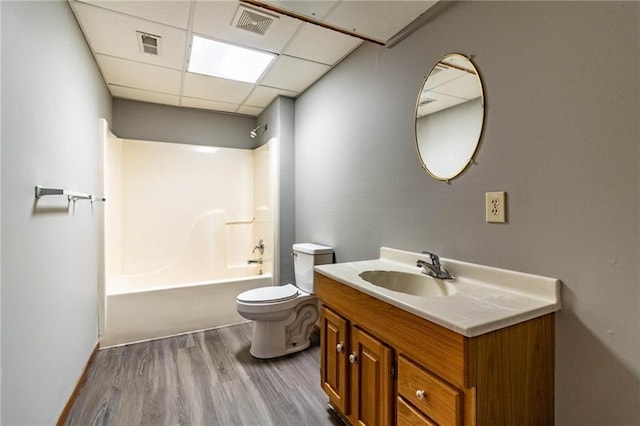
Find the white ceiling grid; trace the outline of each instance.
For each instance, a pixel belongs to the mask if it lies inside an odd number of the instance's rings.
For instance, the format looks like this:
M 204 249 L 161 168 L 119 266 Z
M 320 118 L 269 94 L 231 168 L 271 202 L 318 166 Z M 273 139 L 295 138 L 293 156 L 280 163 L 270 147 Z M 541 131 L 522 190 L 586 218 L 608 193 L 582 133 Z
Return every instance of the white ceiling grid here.
M 278 13 L 257 9 L 259 13 L 273 15 L 274 21 L 264 36 L 230 25 L 241 5 L 238 0 L 198 1 L 193 0 L 153 1 L 69 0 L 80 25 L 112 95 L 116 97 L 170 105 L 214 110 L 256 116 L 279 95 L 295 97 L 304 91 L 362 43 L 361 39 Z M 361 29 L 366 36 L 383 41 L 389 39 L 432 5 L 431 1 L 366 1 L 341 0 L 337 1 L 271 1 L 269 4 L 355 32 Z M 194 34 L 216 40 L 273 53 L 278 55 L 255 85 L 187 72 L 191 40 Z M 137 31 L 162 37 L 160 54 L 156 56 L 141 52 L 137 38 Z

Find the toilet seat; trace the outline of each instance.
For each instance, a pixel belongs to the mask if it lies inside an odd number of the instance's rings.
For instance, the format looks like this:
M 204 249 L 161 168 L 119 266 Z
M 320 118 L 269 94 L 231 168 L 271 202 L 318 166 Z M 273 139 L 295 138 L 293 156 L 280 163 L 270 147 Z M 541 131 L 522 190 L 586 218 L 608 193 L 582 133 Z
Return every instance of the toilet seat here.
M 300 294 L 299 289 L 291 284 L 287 284 L 283 286 L 271 286 L 258 288 L 246 291 L 236 297 L 239 302 L 252 304 L 253 303 L 275 303 L 282 302 L 296 298 Z
M 275 286 L 263 287 L 245 291 L 237 296 L 236 303 L 237 311 L 247 319 L 253 319 L 253 315 L 258 315 L 263 314 L 273 316 L 285 315 L 285 311 L 289 309 L 293 309 L 302 302 L 308 299 L 316 299 L 316 296 L 307 293 L 292 284 L 287 284 L 282 286 Z M 252 316 L 248 318 L 247 315 Z

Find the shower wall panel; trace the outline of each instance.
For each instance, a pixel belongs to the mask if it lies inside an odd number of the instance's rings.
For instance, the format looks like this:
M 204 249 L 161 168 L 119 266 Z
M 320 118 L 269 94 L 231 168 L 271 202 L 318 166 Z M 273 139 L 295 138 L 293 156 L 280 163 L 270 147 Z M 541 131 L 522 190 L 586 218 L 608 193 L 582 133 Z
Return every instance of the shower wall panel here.
M 121 212 L 114 216 L 113 228 L 115 244 L 109 247 L 117 252 L 111 256 L 114 276 L 154 272 L 177 262 L 188 262 L 194 269 L 200 264 L 225 268 L 246 263 L 247 253 L 252 246 L 253 196 L 254 189 L 253 152 L 247 150 L 131 140 L 124 139 L 121 143 L 120 159 L 114 158 L 112 165 L 120 166 L 120 178 L 114 177 L 109 180 L 115 187 L 109 197 L 115 201 L 112 206 Z M 111 150 L 117 156 L 117 147 Z

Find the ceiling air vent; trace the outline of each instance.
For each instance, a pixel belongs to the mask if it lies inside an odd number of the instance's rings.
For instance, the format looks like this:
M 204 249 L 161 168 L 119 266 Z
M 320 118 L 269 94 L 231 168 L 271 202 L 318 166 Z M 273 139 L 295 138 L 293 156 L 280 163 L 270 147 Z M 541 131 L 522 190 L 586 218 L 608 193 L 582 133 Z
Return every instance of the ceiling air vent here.
M 437 99 L 429 98 L 425 98 L 427 99 L 421 99 L 419 106 L 423 106 L 429 104 L 433 102 L 437 102 Z
M 139 47 L 141 52 L 154 55 L 160 55 L 161 47 L 161 37 L 159 36 L 141 32 L 137 31 L 137 35 Z
M 236 14 L 232 22 L 232 26 L 261 35 L 265 35 L 268 30 L 275 19 L 279 18 L 276 16 L 267 14 L 263 12 L 240 5 Z

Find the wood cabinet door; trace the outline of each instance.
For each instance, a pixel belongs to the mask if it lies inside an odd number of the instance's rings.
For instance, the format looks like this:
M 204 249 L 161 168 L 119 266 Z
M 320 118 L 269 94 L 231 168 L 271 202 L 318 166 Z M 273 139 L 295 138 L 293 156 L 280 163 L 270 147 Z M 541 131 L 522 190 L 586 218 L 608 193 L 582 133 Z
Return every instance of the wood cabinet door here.
M 351 353 L 349 357 L 351 368 L 351 420 L 353 425 L 366 425 L 373 426 L 393 424 L 393 409 L 394 401 L 393 397 L 392 358 L 391 349 L 375 338 L 357 327 L 352 327 L 351 334 Z
M 322 308 L 321 331 L 321 385 L 323 389 L 328 396 L 331 404 L 345 415 L 349 415 L 348 352 L 348 322 L 342 317 L 325 307 Z

